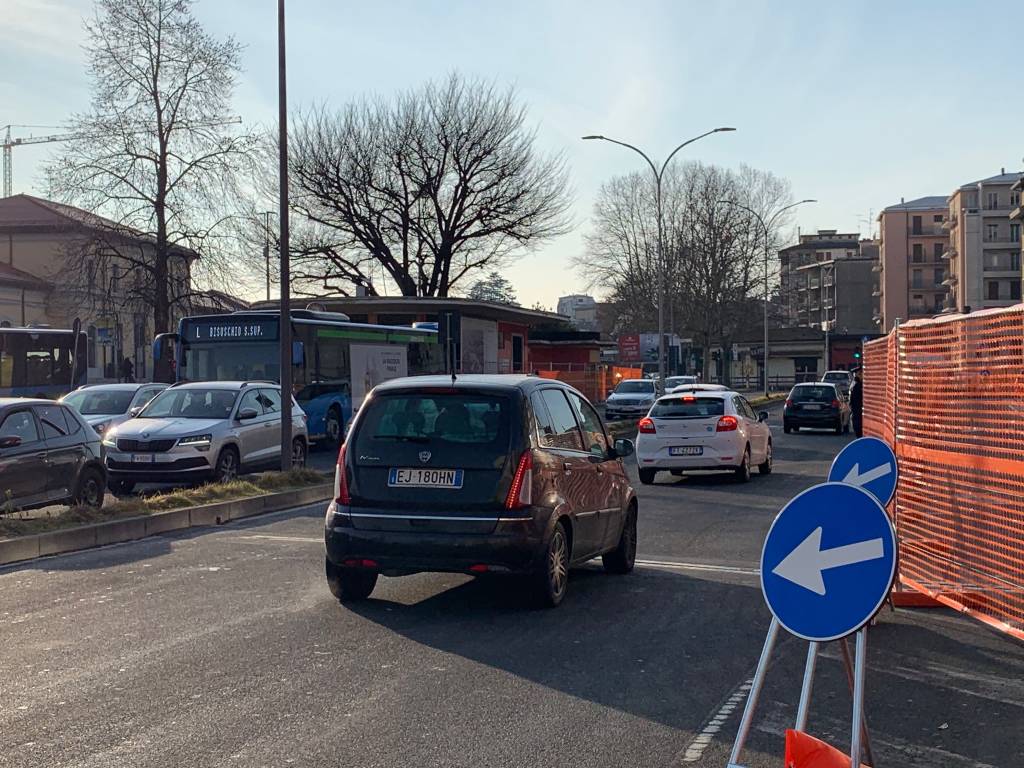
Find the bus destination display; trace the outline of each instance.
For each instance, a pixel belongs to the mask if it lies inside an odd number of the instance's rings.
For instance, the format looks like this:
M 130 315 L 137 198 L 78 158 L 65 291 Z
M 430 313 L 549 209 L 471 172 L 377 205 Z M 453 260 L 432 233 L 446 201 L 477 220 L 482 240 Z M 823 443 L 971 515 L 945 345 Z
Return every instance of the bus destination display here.
M 205 323 L 194 323 L 188 325 L 187 340 L 192 342 L 213 341 L 277 341 L 279 332 L 278 321 L 274 319 L 253 319 Z

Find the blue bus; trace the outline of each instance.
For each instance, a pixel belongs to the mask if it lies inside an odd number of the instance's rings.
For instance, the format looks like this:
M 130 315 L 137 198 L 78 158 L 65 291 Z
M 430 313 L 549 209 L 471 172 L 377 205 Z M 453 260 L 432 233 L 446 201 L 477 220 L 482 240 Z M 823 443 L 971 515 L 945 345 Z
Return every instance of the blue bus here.
M 0 327 L 0 396 L 18 396 L 57 399 L 87 382 L 87 335 L 79 332 L 77 347 L 73 344 L 74 331 L 41 327 Z
M 377 383 L 402 376 L 444 372 L 444 360 L 436 329 L 372 325 L 350 322 L 346 314 L 294 309 L 291 313 L 293 382 L 295 398 L 306 414 L 310 439 L 340 443 L 347 423 L 366 395 Z M 162 334 L 154 340 L 154 378 L 158 381 L 189 381 L 280 380 L 279 311 L 261 310 L 182 318 L 177 334 Z

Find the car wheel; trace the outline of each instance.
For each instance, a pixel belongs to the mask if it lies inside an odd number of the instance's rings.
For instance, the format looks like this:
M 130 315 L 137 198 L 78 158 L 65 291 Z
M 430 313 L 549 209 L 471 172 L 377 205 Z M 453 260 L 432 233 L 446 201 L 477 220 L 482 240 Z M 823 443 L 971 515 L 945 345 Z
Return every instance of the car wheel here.
M 328 411 L 325 421 L 325 434 L 327 442 L 331 446 L 337 446 L 341 443 L 343 434 L 342 427 L 342 417 L 340 409 L 336 407 L 331 407 Z
M 215 467 L 214 474 L 215 480 L 222 483 L 230 482 L 237 478 L 239 469 L 239 456 L 237 450 L 231 446 L 223 448 L 218 458 Z
M 835 434 L 839 435 L 843 433 L 843 422 L 841 417 L 835 428 Z
M 773 464 L 773 447 L 770 439 L 767 444 L 765 461 L 758 466 L 759 473 L 766 476 L 772 472 Z
M 785 434 L 789 434 L 790 433 L 792 429 L 790 425 L 784 423 L 783 428 L 783 430 Z
M 108 487 L 110 491 L 116 495 L 127 495 L 132 493 L 136 485 L 134 481 L 126 480 L 113 480 L 108 482 Z
M 544 562 L 540 572 L 536 575 L 535 593 L 539 603 L 544 607 L 556 607 L 562 602 L 567 590 L 570 558 L 569 549 L 569 541 L 564 524 L 560 520 L 556 524 L 544 554 Z
M 848 434 L 850 430 L 850 422 L 848 421 L 844 424 L 843 429 L 843 434 Z
M 333 596 L 341 603 L 362 601 L 369 597 L 375 587 L 378 577 L 378 572 L 371 570 L 348 568 L 335 566 L 329 559 L 325 559 L 325 569 L 328 586 Z
M 306 455 L 307 453 L 305 441 L 300 438 L 296 438 L 292 444 L 292 463 L 291 465 L 293 469 L 300 469 L 306 467 Z
M 645 485 L 649 485 L 654 483 L 655 477 L 657 470 L 640 468 L 638 471 L 640 482 Z
M 628 508 L 625 522 L 616 548 L 602 557 L 603 566 L 607 572 L 617 574 L 627 574 L 634 569 L 637 539 L 637 509 L 634 505 Z
M 89 467 L 82 471 L 73 501 L 77 505 L 83 505 L 97 509 L 102 508 L 106 487 L 102 473 L 97 468 Z
M 750 451 L 749 446 L 745 448 L 741 464 L 735 469 L 735 479 L 739 482 L 749 482 L 751 478 L 750 455 Z

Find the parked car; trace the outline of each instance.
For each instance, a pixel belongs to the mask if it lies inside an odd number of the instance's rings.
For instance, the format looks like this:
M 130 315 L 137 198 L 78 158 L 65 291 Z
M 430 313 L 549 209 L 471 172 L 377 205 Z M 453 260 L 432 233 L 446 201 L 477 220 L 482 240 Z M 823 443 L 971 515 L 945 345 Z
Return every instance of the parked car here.
M 738 481 L 750 481 L 752 465 L 757 465 L 761 474 L 769 474 L 772 470 L 772 443 L 767 411 L 756 414 L 743 396 L 735 392 L 702 390 L 663 396 L 652 406 L 649 415 L 639 421 L 636 452 L 640 480 L 644 484 L 653 484 L 657 472 L 667 470 L 678 476 L 688 471 L 725 470 L 734 472 Z
M 152 400 L 134 417 L 106 431 L 103 440 L 106 464 L 111 489 L 118 493 L 129 492 L 138 482 L 184 483 L 212 479 L 224 482 L 232 480 L 241 472 L 274 467 L 280 464 L 280 425 L 282 406 L 279 386 L 265 382 L 195 382 L 171 385 Z M 308 448 L 308 435 L 304 413 L 293 398 L 291 409 L 293 421 L 292 466 L 304 466 Z
M 109 384 L 85 385 L 61 398 L 60 402 L 75 408 L 98 434 L 102 435 L 106 429 L 116 426 L 134 415 L 155 396 L 168 387 L 165 383 L 111 383 Z
M 106 487 L 106 475 L 101 456 L 100 438 L 74 409 L 52 401 L 21 398 L 0 398 L 0 491 L 3 495 L 2 503 L 9 509 L 28 509 L 57 504 L 82 504 L 98 508 L 102 506 Z
M 657 382 L 651 378 L 622 380 L 608 396 L 605 405 L 605 418 L 609 421 L 623 419 L 637 419 L 645 415 L 658 396 Z
M 849 432 L 851 416 L 850 406 L 846 398 L 835 384 L 822 382 L 796 384 L 791 391 L 785 402 L 783 410 L 783 422 L 784 432 L 798 431 L 802 428 L 821 428 L 832 429 L 838 434 Z
M 634 568 L 638 501 L 620 460 L 634 451 L 631 441 L 620 439 L 612 443 L 595 409 L 579 391 L 557 381 L 528 376 L 491 376 L 399 378 L 377 386 L 362 406 L 338 458 L 334 497 L 325 514 L 326 576 L 330 590 L 341 601 L 364 599 L 372 592 L 379 574 L 400 575 L 429 571 L 522 576 L 542 605 L 555 606 L 565 597 L 569 568 L 601 555 L 606 571 L 625 574 Z
M 693 375 L 682 375 L 680 376 L 675 376 L 667 377 L 665 381 L 665 393 L 671 392 L 676 387 L 687 385 L 692 385 L 698 383 L 697 377 Z
M 844 370 L 834 370 L 825 372 L 822 377 L 821 382 L 835 384 L 837 388 L 842 394 L 847 395 L 853 382 L 853 376 L 852 372 Z

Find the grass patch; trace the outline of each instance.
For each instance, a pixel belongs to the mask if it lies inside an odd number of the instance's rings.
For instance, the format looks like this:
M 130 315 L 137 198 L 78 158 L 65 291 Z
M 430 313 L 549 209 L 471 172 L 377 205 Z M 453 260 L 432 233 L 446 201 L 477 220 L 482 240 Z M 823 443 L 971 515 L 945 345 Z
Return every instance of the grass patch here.
M 124 498 L 106 504 L 100 509 L 82 506 L 50 510 L 0 513 L 0 538 L 35 534 L 65 528 L 197 506 L 258 496 L 326 483 L 330 478 L 326 475 L 307 468 L 285 472 L 269 472 L 250 476 L 227 483 L 211 483 L 195 487 L 183 488 Z

